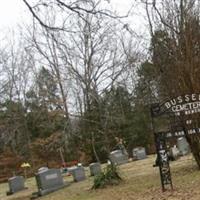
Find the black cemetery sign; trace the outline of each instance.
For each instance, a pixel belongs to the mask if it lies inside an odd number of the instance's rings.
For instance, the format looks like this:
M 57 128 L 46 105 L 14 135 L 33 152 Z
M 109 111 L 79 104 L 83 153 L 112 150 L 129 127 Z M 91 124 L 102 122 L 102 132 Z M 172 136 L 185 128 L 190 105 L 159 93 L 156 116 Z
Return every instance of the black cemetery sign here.
M 200 94 L 192 94 L 188 95 L 189 94 L 185 95 L 179 96 L 170 100 L 165 101 L 165 102 L 160 104 L 158 103 L 152 104 L 151 108 L 151 112 L 153 117 L 157 117 L 164 114 L 168 114 L 173 113 L 177 116 L 184 115 L 189 115 L 197 113 L 200 113 Z
M 151 113 L 154 132 L 156 149 L 157 153 L 157 165 L 159 166 L 162 190 L 165 191 L 168 184 L 171 188 L 173 190 L 173 186 L 171 177 L 169 161 L 167 152 L 166 141 L 171 138 L 185 137 L 196 134 L 200 135 L 200 94 L 186 94 L 167 100 L 162 103 L 156 103 L 151 105 Z M 170 126 L 169 130 L 164 131 L 160 132 L 156 132 L 155 129 L 154 118 L 158 118 L 164 115 L 170 119 Z

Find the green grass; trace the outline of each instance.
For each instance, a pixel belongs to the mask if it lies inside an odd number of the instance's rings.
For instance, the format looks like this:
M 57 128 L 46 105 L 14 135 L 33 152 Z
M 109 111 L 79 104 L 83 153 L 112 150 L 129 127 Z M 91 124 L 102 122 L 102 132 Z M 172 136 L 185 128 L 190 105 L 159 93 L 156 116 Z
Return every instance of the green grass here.
M 168 191 L 164 193 L 161 193 L 159 172 L 158 168 L 153 168 L 152 166 L 155 160 L 155 156 L 151 156 L 147 159 L 139 161 L 131 162 L 127 164 L 120 166 L 120 174 L 123 179 L 122 184 L 115 186 L 110 186 L 104 189 L 91 190 L 93 183 L 93 177 L 88 177 L 87 180 L 77 183 L 73 183 L 68 187 L 55 192 L 38 199 L 41 200 L 130 200 L 152 200 L 168 199 L 171 200 L 187 200 L 185 199 L 200 200 L 200 192 L 199 188 L 200 182 L 200 171 L 198 171 L 195 163 L 191 155 L 189 156 L 183 157 L 180 159 L 171 163 L 171 169 L 174 187 L 174 192 Z M 14 195 L 6 197 L 5 193 L 7 189 L 7 184 L 0 184 L 0 200 L 6 200 L 10 199 L 15 200 L 26 200 L 30 199 L 32 192 L 37 191 L 34 178 L 32 178 L 28 179 L 26 184 L 29 188 L 28 190 L 17 193 Z M 70 177 L 65 177 L 65 180 L 71 181 Z

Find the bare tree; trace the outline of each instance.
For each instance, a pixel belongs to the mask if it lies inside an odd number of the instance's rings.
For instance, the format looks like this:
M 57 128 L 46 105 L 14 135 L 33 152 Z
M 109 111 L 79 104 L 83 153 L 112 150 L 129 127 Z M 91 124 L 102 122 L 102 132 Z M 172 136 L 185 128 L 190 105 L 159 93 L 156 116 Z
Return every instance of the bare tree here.
M 33 15 L 33 30 L 29 29 L 29 37 L 31 34 L 31 46 L 35 48 L 40 58 L 40 63 L 44 63 L 51 71 L 57 81 L 60 91 L 60 95 L 62 99 L 62 108 L 65 114 L 68 128 L 65 133 L 72 133 L 70 116 L 78 116 L 88 122 L 95 123 L 99 123 L 103 132 L 97 129 L 106 137 L 106 129 L 107 123 L 103 120 L 99 122 L 85 116 L 85 112 L 92 112 L 92 105 L 94 101 L 100 107 L 97 109 L 101 111 L 101 96 L 103 92 L 119 82 L 128 80 L 133 69 L 137 56 L 131 49 L 133 42 L 125 42 L 126 37 L 122 37 L 127 30 L 121 22 L 119 24 L 119 19 L 126 16 L 118 16 L 107 9 L 102 1 L 88 0 L 90 1 L 75 1 L 70 3 L 67 1 L 37 1 L 34 5 L 25 0 L 23 0 Z M 95 145 L 94 140 L 95 135 L 91 132 L 90 137 L 94 149 Z M 70 110 L 75 114 L 71 115 Z
M 54 78 L 54 80 L 57 85 L 59 89 L 59 94 L 57 94 L 59 97 L 60 101 L 57 102 L 57 106 L 56 110 L 59 106 L 59 108 L 62 112 L 64 117 L 65 117 L 65 122 L 63 138 L 65 146 L 65 151 L 69 153 L 70 149 L 69 148 L 69 139 L 72 132 L 69 109 L 68 106 L 69 106 L 68 93 L 69 89 L 68 84 L 68 78 L 69 80 L 67 66 L 64 66 L 60 53 L 58 50 L 56 40 L 57 36 L 55 33 L 47 31 L 48 30 L 40 26 L 38 26 L 33 20 L 33 24 L 32 28 L 27 28 L 27 33 L 29 33 L 25 36 L 28 41 L 30 45 L 26 48 L 32 50 L 37 54 L 38 64 L 41 65 L 45 66 L 50 71 Z M 37 73 L 37 69 L 34 74 L 36 75 Z
M 29 131 L 27 125 L 26 116 L 27 110 L 25 105 L 26 99 L 26 94 L 31 84 L 31 69 L 34 64 L 33 56 L 32 52 L 26 50 L 24 42 L 21 37 L 18 40 L 14 37 L 6 42 L 4 39 L 5 47 L 1 50 L 0 57 L 2 74 L 1 72 L 1 78 L 3 89 L 0 99 L 1 99 L 1 111 L 6 113 L 4 124 L 5 127 L 4 136 L 5 143 L 11 143 L 14 150 L 19 149 L 20 143 L 22 147 L 20 150 L 25 156 L 31 156 L 30 148 L 30 136 Z

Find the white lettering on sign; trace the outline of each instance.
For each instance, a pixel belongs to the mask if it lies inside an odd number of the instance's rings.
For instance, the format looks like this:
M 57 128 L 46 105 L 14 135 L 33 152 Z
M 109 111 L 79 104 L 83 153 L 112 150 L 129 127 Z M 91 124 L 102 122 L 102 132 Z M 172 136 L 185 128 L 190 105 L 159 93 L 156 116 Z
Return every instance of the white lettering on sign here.
M 165 103 L 165 107 L 168 109 L 172 107 L 173 106 L 177 105 L 178 104 L 186 104 L 190 102 L 192 103 L 193 102 L 199 102 L 200 100 L 200 94 L 190 94 L 192 95 L 185 94 L 187 95 L 179 96 L 176 98 L 170 100 Z
M 46 181 L 47 180 L 55 179 L 59 177 L 58 176 L 57 174 L 49 174 L 51 175 L 46 175 L 45 179 L 46 177 Z
M 186 115 L 194 114 L 195 113 L 199 113 L 200 111 L 200 94 L 190 94 L 192 95 L 185 94 L 187 95 L 179 96 L 176 98 L 170 100 L 164 103 L 164 105 L 165 109 L 170 110 L 176 114 L 178 116 L 182 113 Z
M 172 106 L 171 109 L 173 112 L 190 111 L 192 112 L 193 109 L 193 113 L 199 112 L 200 106 L 200 102 L 193 102 L 191 103 L 187 103 L 185 104 Z
M 169 102 L 166 102 L 165 105 L 168 110 L 171 106 Z
M 165 137 L 167 138 L 176 137 L 181 137 L 185 136 L 185 132 L 183 130 L 181 131 L 169 132 L 165 133 Z M 200 128 L 198 127 L 190 129 L 187 130 L 187 134 L 191 135 L 200 134 Z

